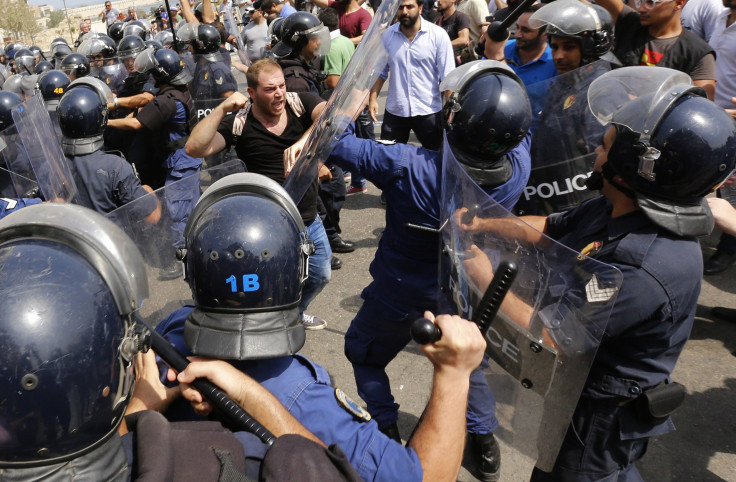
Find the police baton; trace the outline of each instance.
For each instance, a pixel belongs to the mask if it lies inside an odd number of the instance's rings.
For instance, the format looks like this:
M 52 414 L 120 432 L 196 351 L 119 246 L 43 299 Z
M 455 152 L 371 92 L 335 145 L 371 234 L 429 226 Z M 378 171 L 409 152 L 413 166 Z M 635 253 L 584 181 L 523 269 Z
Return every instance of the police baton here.
M 493 41 L 500 42 L 507 40 L 509 36 L 508 27 L 512 25 L 519 18 L 521 14 L 525 12 L 527 8 L 536 2 L 536 0 L 523 0 L 502 22 L 495 21 L 490 24 L 487 31 L 488 35 Z
M 472 321 L 478 325 L 484 339 L 498 311 L 518 272 L 517 265 L 512 261 L 504 260 L 499 265 L 492 281 L 482 297 Z M 442 335 L 440 328 L 427 318 L 418 318 L 411 325 L 411 336 L 413 340 L 422 345 L 436 342 L 440 340 Z
M 256 435 L 265 444 L 272 445 L 276 439 L 274 435 L 237 404 L 221 389 L 206 379 L 199 378 L 190 383 L 200 392 L 227 418 L 233 428 L 250 432 Z M 150 328 L 146 322 L 136 312 L 134 316 L 137 323 L 148 332 L 143 335 L 143 346 L 152 348 L 164 361 L 167 365 L 180 372 L 187 368 L 189 362 L 181 353 L 156 331 Z
M 169 16 L 169 26 L 173 36 L 173 43 L 174 47 L 178 54 L 178 42 L 173 24 L 173 21 L 171 17 L 171 10 L 169 4 L 169 0 L 164 0 L 167 11 L 167 13 Z

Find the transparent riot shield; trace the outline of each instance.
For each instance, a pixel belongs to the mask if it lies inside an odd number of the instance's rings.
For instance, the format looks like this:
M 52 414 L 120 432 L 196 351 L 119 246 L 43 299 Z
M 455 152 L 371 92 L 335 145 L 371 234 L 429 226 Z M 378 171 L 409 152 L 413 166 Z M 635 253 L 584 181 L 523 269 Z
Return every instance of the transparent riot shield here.
M 442 193 L 442 245 L 440 281 L 444 298 L 440 305 L 449 302 L 464 318 L 477 320 L 480 302 L 493 279 L 493 271 L 503 260 L 517 264 L 518 272 L 498 312 L 485 333 L 489 366 L 485 368 L 486 380 L 496 400 L 496 415 L 500 424 L 495 434 L 534 461 L 540 469 L 548 471 L 552 468 L 603 334 L 622 279 L 621 273 L 615 268 L 573 251 L 540 233 L 496 203 L 470 179 L 455 159 L 445 139 Z
M 38 93 L 12 109 L 12 114 L 17 135 L 8 132 L 4 139 L 9 152 L 3 152 L 8 169 L 22 175 L 36 180 L 43 198 L 49 201 L 61 201 L 71 203 L 78 203 L 78 192 L 58 138 L 53 134 L 55 131 L 40 94 Z M 21 144 L 13 147 L 12 144 Z
M 595 149 L 600 145 L 605 129 L 597 120 L 588 106 L 587 94 L 590 84 L 597 78 L 611 70 L 613 64 L 604 60 L 599 60 L 567 73 L 527 86 L 527 91 L 532 102 L 533 114 L 531 153 L 531 172 L 529 181 L 514 211 L 521 215 L 536 214 L 542 215 L 565 210 L 597 195 L 595 191 L 589 191 L 584 184 L 591 172 L 596 158 Z
M 317 178 L 318 164 L 325 161 L 330 154 L 334 143 L 352 120 L 362 111 L 368 99 L 368 93 L 387 63 L 388 55 L 383 45 L 382 36 L 394 20 L 400 0 L 383 0 L 367 31 L 342 75 L 327 104 L 318 119 L 284 185 L 285 189 L 297 205 L 308 188 Z
M 177 249 L 183 247 L 183 234 L 188 216 L 202 192 L 216 180 L 236 172 L 244 172 L 244 167 L 241 161 L 231 161 L 179 180 L 110 212 L 106 216 L 122 229 L 135 243 L 143 255 L 146 265 L 146 273 L 152 296 L 141 309 L 141 315 L 148 321 L 149 325 L 154 326 L 169 314 L 182 306 L 191 299 L 191 291 L 184 279 L 182 265 L 176 257 Z M 162 208 L 162 214 L 158 223 L 152 224 L 147 217 L 157 202 Z
M 0 197 L 11 199 L 16 198 L 33 197 L 38 189 L 38 184 L 33 180 L 0 167 Z
M 223 12 L 223 22 L 225 27 L 228 32 L 235 37 L 237 45 L 237 55 L 241 63 L 250 67 L 251 61 L 248 57 L 246 48 L 243 41 L 242 36 L 238 28 L 238 25 L 234 17 L 231 9 L 225 9 Z

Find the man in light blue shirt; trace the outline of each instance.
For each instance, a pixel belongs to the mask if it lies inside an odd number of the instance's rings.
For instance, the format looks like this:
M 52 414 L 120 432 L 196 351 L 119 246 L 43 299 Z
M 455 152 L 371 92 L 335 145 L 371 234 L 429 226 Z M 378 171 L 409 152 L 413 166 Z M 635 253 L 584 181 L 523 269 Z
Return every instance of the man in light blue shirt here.
M 285 18 L 297 11 L 294 7 L 287 3 L 283 0 L 264 0 L 261 10 L 269 14 L 269 16 L 276 16 L 280 17 Z
M 369 112 L 376 123 L 378 110 L 378 95 L 387 77 L 389 81 L 388 95 L 381 133 L 382 139 L 406 143 L 412 129 L 423 147 L 433 150 L 439 150 L 442 139 L 441 115 L 442 96 L 439 90 L 440 83 L 450 71 L 456 67 L 450 38 L 444 29 L 421 18 L 422 5 L 415 0 L 402 0 L 398 10 L 398 21 L 383 34 L 383 43 L 389 55 L 389 60 L 383 72 L 371 90 L 369 101 Z

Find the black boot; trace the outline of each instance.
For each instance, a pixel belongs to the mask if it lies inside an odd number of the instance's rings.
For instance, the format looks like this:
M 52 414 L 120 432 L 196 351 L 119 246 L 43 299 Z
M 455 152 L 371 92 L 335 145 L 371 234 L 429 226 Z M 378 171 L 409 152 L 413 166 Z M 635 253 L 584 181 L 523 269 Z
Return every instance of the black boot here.
M 487 434 L 469 434 L 470 439 L 469 450 L 471 450 L 471 454 L 476 461 L 477 473 L 478 478 L 484 482 L 493 482 L 498 480 L 500 476 L 500 472 L 501 456 L 500 449 L 492 433 Z

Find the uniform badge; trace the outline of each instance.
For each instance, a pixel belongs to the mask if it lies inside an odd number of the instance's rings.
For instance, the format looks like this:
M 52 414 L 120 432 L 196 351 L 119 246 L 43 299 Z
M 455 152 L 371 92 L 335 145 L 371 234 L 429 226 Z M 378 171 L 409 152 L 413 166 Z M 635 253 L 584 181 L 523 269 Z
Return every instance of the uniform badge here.
M 215 79 L 215 83 L 218 85 L 222 85 L 223 84 L 223 80 L 225 80 L 221 77 Z
M 106 78 L 106 83 L 109 84 L 110 84 L 111 80 L 111 78 L 109 77 Z
M 578 260 L 582 261 L 585 256 L 592 257 L 599 253 L 602 247 L 602 242 L 598 241 L 595 241 L 590 243 L 582 249 L 580 253 L 577 257 Z
M 335 396 L 339 405 L 354 416 L 358 421 L 367 422 L 371 420 L 371 415 L 343 392 L 340 388 L 335 388 Z
M 586 286 L 586 295 L 587 301 L 591 303 L 598 302 L 605 302 L 610 300 L 613 295 L 617 293 L 618 287 L 607 287 L 601 286 L 596 275 L 594 273 Z
M 563 104 L 563 110 L 565 110 L 574 105 L 576 101 L 576 96 L 574 95 L 570 95 L 570 96 L 566 98 Z
M 204 80 L 207 80 L 209 76 L 209 72 L 205 72 L 204 76 Z

